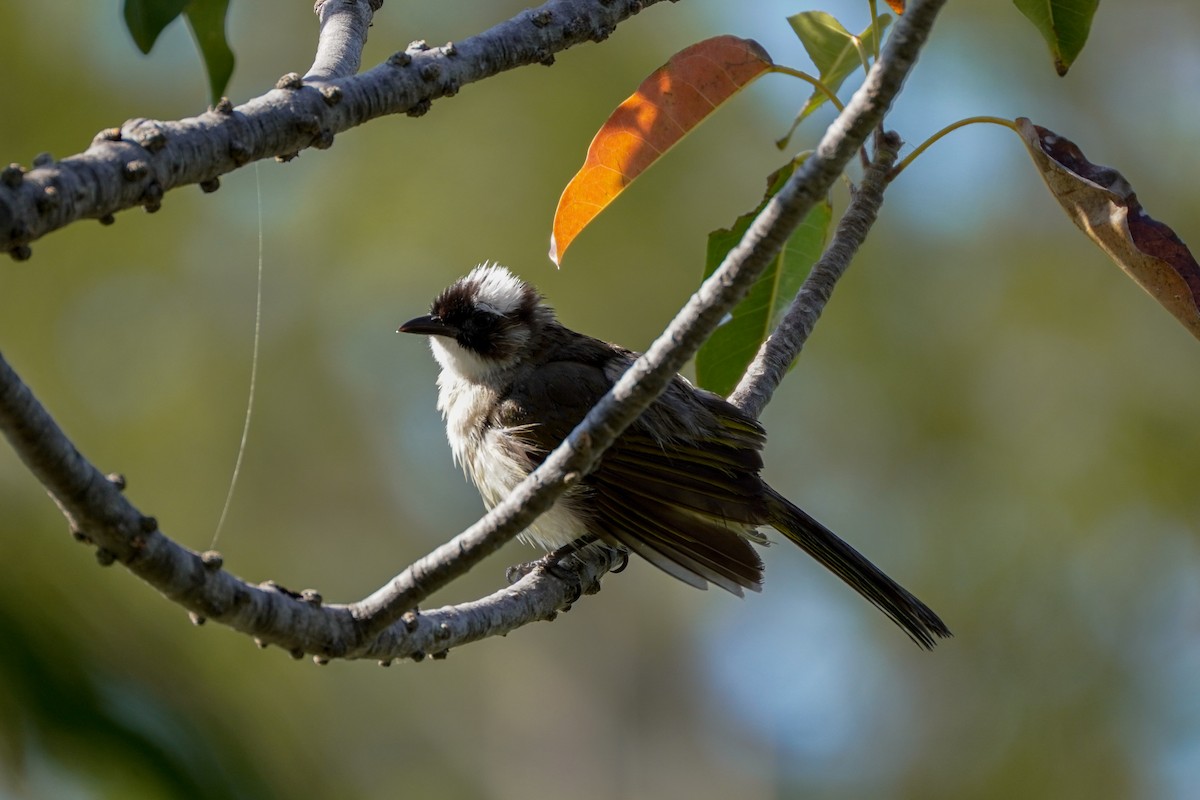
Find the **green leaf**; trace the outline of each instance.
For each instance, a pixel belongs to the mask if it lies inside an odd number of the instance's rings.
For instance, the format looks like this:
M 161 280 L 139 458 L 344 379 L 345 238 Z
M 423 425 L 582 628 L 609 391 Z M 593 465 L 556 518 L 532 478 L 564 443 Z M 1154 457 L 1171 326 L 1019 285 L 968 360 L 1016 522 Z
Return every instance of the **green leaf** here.
M 891 16 L 884 14 L 879 16 L 876 23 L 871 24 L 856 38 L 833 17 L 825 12 L 811 11 L 789 16 L 788 20 L 814 64 L 818 68 L 820 81 L 831 91 L 836 93 L 843 81 L 863 63 L 862 53 L 870 54 L 877 49 L 879 38 L 891 22 Z M 777 143 L 782 148 L 801 121 L 829 99 L 821 90 L 815 90 L 793 123 L 787 135 Z
M 182 13 L 185 18 L 205 64 L 213 103 L 217 102 L 223 95 L 233 71 L 235 59 L 226 39 L 225 24 L 229 0 L 125 0 L 124 15 L 127 27 L 137 46 L 143 54 L 148 54 L 164 28 Z
M 136 45 L 143 54 L 148 54 L 164 28 L 178 16 L 188 4 L 188 0 L 125 0 L 123 11 L 126 25 Z
M 192 0 L 183 11 L 206 66 L 213 104 L 217 103 L 224 93 L 234 68 L 234 55 L 227 42 L 225 32 L 225 23 L 229 0 Z
M 1092 20 L 1097 10 L 1099 0 L 1013 0 L 1015 5 L 1034 25 L 1046 41 L 1053 57 L 1055 69 L 1060 76 L 1065 76 L 1070 67 L 1083 49 L 1088 37 Z
M 781 252 L 758 279 L 745 299 L 733 310 L 731 318 L 721 325 L 698 353 L 696 359 L 696 382 L 702 387 L 726 396 L 734 389 L 762 343 L 771 332 L 795 296 L 812 266 L 821 255 L 832 220 L 832 207 L 827 199 L 816 205 L 787 241 Z M 741 239 L 750 225 L 771 198 L 781 189 L 806 155 L 796 159 L 770 176 L 767 191 L 758 207 L 737 219 L 731 228 L 716 230 L 709 235 L 705 271 L 706 278 L 714 272 L 728 253 Z

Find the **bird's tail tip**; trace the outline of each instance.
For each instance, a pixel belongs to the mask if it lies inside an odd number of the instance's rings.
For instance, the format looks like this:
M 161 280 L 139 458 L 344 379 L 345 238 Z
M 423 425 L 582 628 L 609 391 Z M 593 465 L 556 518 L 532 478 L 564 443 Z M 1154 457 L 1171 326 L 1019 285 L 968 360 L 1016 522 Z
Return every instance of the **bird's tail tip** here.
M 916 644 L 926 650 L 932 650 L 939 639 L 950 638 L 953 634 L 937 614 L 925 604 L 901 586 L 851 546 L 811 516 L 772 489 L 769 493 L 775 527 L 879 609 L 907 633 Z

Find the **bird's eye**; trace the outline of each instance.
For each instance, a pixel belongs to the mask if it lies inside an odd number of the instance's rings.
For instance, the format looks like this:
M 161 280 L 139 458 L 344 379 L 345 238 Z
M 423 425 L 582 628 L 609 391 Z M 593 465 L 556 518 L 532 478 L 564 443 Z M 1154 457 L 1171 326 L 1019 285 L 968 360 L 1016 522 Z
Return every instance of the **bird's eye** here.
M 500 343 L 500 333 L 503 323 L 503 319 L 500 315 L 485 309 L 476 308 L 459 328 L 459 342 L 470 349 L 482 354 L 488 355 L 493 354 L 496 348 Z

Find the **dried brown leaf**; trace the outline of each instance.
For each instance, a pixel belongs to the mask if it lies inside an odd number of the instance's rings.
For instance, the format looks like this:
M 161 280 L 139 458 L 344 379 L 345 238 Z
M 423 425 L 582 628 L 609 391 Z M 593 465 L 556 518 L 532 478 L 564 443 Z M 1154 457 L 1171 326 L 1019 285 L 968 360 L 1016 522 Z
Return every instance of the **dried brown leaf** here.
M 1136 282 L 1187 327 L 1194 336 L 1200 339 L 1200 266 L 1190 251 L 1169 226 L 1152 218 L 1146 213 L 1129 183 L 1117 170 L 1088 162 L 1078 145 L 1022 117 L 1015 122 L 1036 166 L 1052 193 L 1073 221 Z

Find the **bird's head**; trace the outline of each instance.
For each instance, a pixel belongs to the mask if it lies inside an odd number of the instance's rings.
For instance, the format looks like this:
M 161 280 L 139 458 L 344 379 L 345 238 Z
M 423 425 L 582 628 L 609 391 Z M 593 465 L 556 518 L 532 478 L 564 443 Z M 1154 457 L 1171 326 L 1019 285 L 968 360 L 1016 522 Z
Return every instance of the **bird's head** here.
M 535 288 L 522 281 L 502 266 L 485 262 L 441 292 L 433 302 L 429 314 L 412 319 L 400 326 L 398 332 L 430 335 L 433 354 L 442 367 L 468 378 L 478 378 L 516 364 L 538 326 L 553 313 L 541 303 L 541 297 Z

